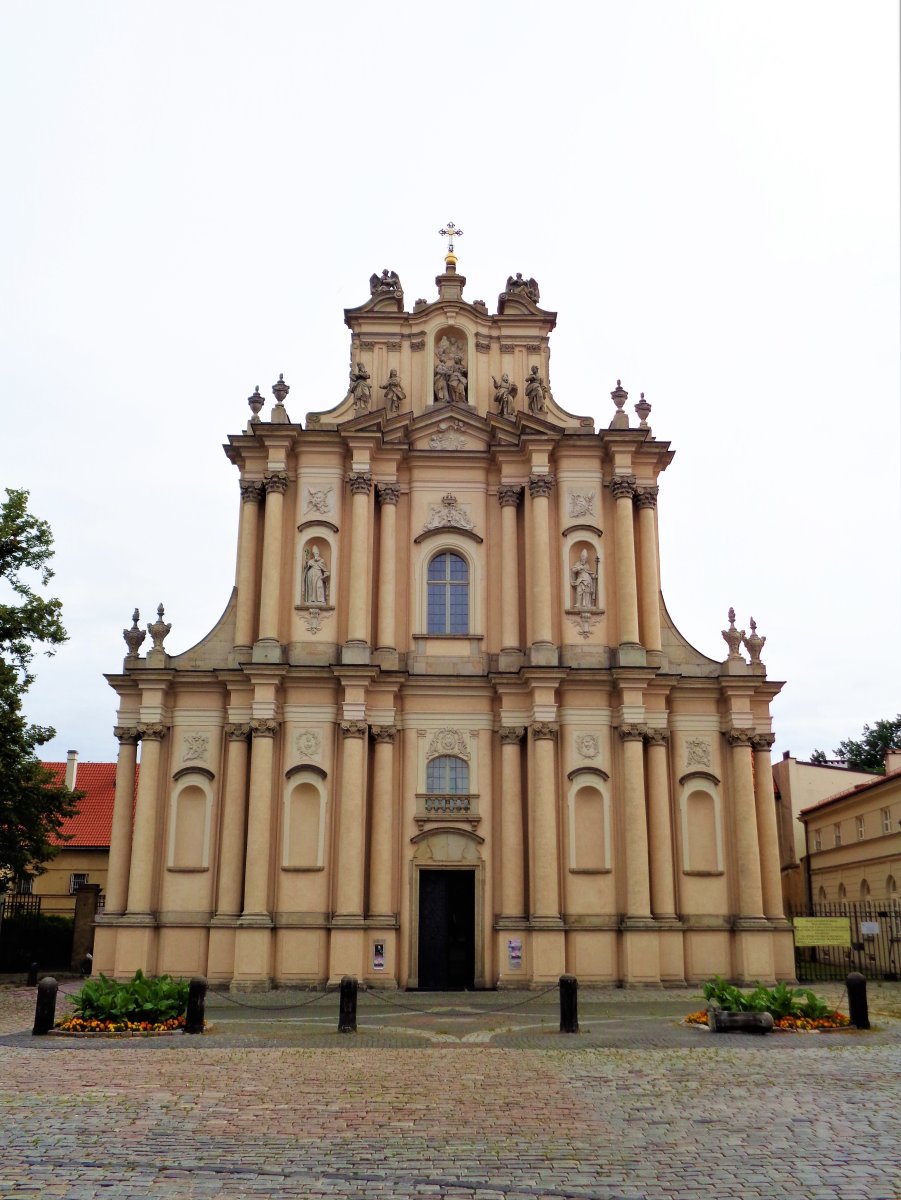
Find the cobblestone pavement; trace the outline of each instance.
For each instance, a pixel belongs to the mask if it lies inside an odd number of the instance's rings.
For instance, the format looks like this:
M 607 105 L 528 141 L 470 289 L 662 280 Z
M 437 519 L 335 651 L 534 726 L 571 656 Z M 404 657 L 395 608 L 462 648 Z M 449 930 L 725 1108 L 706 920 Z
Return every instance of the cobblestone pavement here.
M 901 1195 L 901 1120 L 897 1086 L 901 1067 L 900 989 L 870 990 L 875 1033 L 722 1038 L 678 1025 L 679 1015 L 697 1006 L 697 993 L 584 991 L 579 998 L 584 1033 L 571 1038 L 556 1033 L 556 998 L 511 994 L 361 996 L 359 1034 L 340 1036 L 333 1030 L 337 1000 L 293 993 L 242 998 L 255 1012 L 211 995 L 207 1014 L 215 1032 L 201 1036 L 131 1040 L 29 1038 L 35 991 L 0 988 L 0 1197 L 67 1197 L 71 1200 L 203 1197 L 454 1198 L 458 1200 L 689 1200 L 798 1197 L 802 1200 L 897 1200 Z

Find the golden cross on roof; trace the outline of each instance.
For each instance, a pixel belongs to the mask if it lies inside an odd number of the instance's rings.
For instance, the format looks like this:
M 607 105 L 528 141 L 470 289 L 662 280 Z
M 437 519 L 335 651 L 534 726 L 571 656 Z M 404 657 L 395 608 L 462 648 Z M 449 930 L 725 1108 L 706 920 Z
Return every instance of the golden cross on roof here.
M 457 228 L 453 222 L 449 221 L 446 226 L 439 231 L 439 236 L 448 237 L 447 258 L 454 258 L 454 238 L 463 236 L 463 231 Z

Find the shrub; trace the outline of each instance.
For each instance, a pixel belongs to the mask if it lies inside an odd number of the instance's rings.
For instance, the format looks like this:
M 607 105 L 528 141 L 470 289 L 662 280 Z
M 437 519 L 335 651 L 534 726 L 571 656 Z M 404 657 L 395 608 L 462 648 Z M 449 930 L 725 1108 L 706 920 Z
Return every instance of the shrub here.
M 165 975 L 148 979 L 139 969 L 132 980 L 127 982 L 116 982 L 101 974 L 85 983 L 80 991 L 70 997 L 75 1015 L 85 1021 L 102 1021 L 157 1024 L 176 1019 L 186 1012 L 189 988 L 189 981 Z
M 703 993 L 706 1001 L 715 1007 L 729 1012 L 770 1012 L 776 1022 L 784 1018 L 801 1018 L 807 1020 L 818 1020 L 834 1015 L 831 1006 L 808 989 L 793 989 L 782 981 L 771 989 L 758 985 L 748 994 L 718 975 L 703 985 Z

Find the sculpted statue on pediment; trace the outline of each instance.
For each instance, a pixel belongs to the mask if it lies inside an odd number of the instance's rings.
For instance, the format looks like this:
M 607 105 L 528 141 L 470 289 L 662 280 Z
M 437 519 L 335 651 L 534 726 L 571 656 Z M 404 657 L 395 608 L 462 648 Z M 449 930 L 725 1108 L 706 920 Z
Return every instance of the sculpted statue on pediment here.
M 373 297 L 386 294 L 391 295 L 402 301 L 403 297 L 403 290 L 398 276 L 396 272 L 384 269 L 380 275 L 374 273 L 370 278 L 370 292 Z
M 402 403 L 406 398 L 406 394 L 402 386 L 396 369 L 391 367 L 387 383 L 379 386 L 384 393 L 385 406 L 388 411 L 393 414 L 399 411 Z
M 530 413 L 537 415 L 543 414 L 547 411 L 546 406 L 547 388 L 540 376 L 538 366 L 531 366 L 525 385 L 525 393 Z
M 499 382 L 493 375 L 492 380 L 495 391 L 494 400 L 498 407 L 498 415 L 505 417 L 512 418 L 515 410 L 514 402 L 518 393 L 517 385 L 511 382 L 508 373 L 503 373 Z
M 355 412 L 368 411 L 371 400 L 371 394 L 370 375 L 366 370 L 362 362 L 357 362 L 350 372 L 350 380 L 348 392 L 345 397 L 345 401 L 352 398 Z

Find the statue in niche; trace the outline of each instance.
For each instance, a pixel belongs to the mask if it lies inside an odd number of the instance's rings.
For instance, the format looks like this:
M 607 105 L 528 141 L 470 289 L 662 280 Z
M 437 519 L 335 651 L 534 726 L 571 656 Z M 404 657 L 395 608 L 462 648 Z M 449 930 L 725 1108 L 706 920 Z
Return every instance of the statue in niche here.
M 467 404 L 467 369 L 463 364 L 463 357 L 459 354 L 455 354 L 448 382 L 451 402 L 463 405 Z
M 434 397 L 436 403 L 445 404 L 452 402 L 449 383 L 452 370 L 451 366 L 447 363 L 444 351 L 438 350 L 434 374 Z
M 318 547 L 314 543 L 313 547 L 307 547 L 304 552 L 303 593 L 303 603 L 312 606 L 323 606 L 328 604 L 328 584 L 330 573 Z
M 445 333 L 436 345 L 436 352 L 443 355 L 447 358 L 451 359 L 456 355 L 465 356 L 466 349 L 465 344 L 460 338 L 450 337 Z
M 514 414 L 514 402 L 518 393 L 517 385 L 511 382 L 507 373 L 503 373 L 500 382 L 492 375 L 492 380 L 495 390 L 494 400 L 498 407 L 498 415 L 505 417 L 512 418 Z
M 578 609 L 591 609 L 597 607 L 597 595 L 598 565 L 596 560 L 596 570 L 593 574 L 590 569 L 588 550 L 582 549 L 578 561 L 570 568 L 571 584 L 574 591 L 574 597 L 573 608 Z
M 389 377 L 386 384 L 380 386 L 380 390 L 384 391 L 385 407 L 392 414 L 399 411 L 402 402 L 407 398 L 398 376 L 398 371 L 392 367 L 389 371 Z
M 398 276 L 396 272 L 384 269 L 380 276 L 374 273 L 370 279 L 370 288 L 371 296 L 386 294 L 395 295 L 398 299 L 403 300 L 403 290 Z
M 366 371 L 363 363 L 359 362 L 350 370 L 350 384 L 345 400 L 352 398 L 355 412 L 368 411 L 371 400 L 370 374 Z
M 515 276 L 509 276 L 507 280 L 505 291 L 507 295 L 525 294 L 533 303 L 537 304 L 540 297 L 539 286 L 533 277 L 526 281 L 520 272 L 517 272 Z
M 536 415 L 546 413 L 546 404 L 547 388 L 540 376 L 538 366 L 531 366 L 525 385 L 525 393 L 530 412 Z

